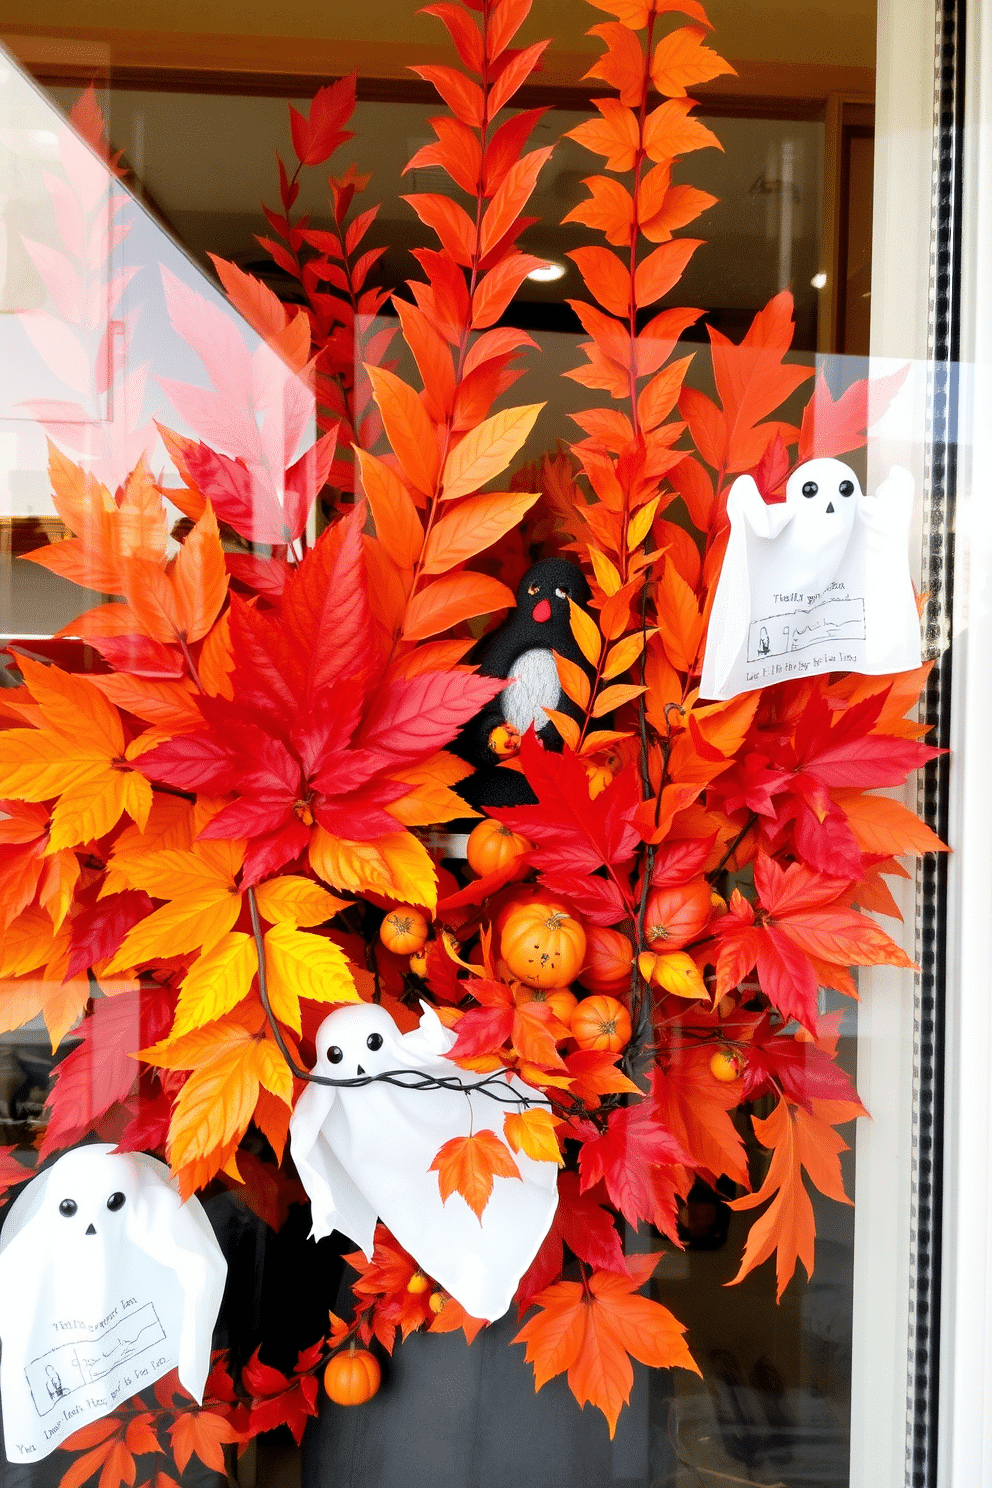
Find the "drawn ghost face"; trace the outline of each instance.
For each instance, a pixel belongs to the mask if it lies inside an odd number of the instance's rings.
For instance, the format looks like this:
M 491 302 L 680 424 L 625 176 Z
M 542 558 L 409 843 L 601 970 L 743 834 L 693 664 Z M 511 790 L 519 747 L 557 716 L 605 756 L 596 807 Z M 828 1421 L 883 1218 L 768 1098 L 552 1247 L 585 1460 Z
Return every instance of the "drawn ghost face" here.
M 789 479 L 786 488 L 786 504 L 791 514 L 788 543 L 790 548 L 798 552 L 823 553 L 846 546 L 862 496 L 856 473 L 840 461 L 825 458 L 810 461 L 800 466 Z
M 315 1073 L 345 1079 L 377 1074 L 406 1067 L 403 1052 L 398 1046 L 396 1026 L 390 1014 L 381 1008 L 369 1004 L 338 1009 L 323 1022 L 318 1035 L 318 1058 L 315 1067 Z

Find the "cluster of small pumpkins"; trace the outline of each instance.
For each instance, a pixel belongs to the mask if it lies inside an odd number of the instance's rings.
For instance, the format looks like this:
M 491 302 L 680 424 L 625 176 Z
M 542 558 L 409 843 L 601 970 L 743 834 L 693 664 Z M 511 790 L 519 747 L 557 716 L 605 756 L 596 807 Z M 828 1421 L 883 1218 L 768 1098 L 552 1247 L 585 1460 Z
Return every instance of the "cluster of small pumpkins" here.
M 622 998 L 630 984 L 634 950 L 629 937 L 616 929 L 584 924 L 571 909 L 549 896 L 538 884 L 523 885 L 505 901 L 491 923 L 503 975 L 519 985 L 518 1001 L 545 1000 L 580 1049 L 622 1052 L 631 1037 L 630 1015 Z M 639 956 L 640 969 L 648 981 L 663 990 L 688 998 L 707 996 L 699 966 L 683 948 L 701 935 L 715 909 L 722 913 L 724 902 L 715 903 L 708 881 L 701 876 L 687 884 L 653 889 L 648 899 L 645 929 L 646 943 L 653 948 Z M 521 878 L 526 874 L 530 842 L 495 820 L 480 821 L 468 838 L 468 865 L 481 877 L 504 873 L 519 861 Z M 409 958 L 410 971 L 424 977 L 431 926 L 425 914 L 414 906 L 399 905 L 384 917 L 379 935 L 388 950 Z M 570 988 L 578 980 L 587 994 L 579 1000 Z M 454 955 L 459 949 L 449 931 L 442 931 Z

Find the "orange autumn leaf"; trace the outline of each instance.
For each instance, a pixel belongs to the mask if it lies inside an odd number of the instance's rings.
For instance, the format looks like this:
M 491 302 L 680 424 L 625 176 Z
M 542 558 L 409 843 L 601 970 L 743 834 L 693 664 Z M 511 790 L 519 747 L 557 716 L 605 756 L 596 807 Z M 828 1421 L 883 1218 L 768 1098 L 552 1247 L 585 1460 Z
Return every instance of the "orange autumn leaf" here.
M 206 1466 L 221 1474 L 225 1472 L 223 1445 L 238 1441 L 238 1434 L 227 1419 L 209 1410 L 181 1412 L 169 1429 L 172 1451 L 178 1470 L 183 1474 L 193 1454 Z
M 452 1138 L 440 1148 L 429 1170 L 437 1172 L 442 1202 L 446 1202 L 457 1191 L 480 1220 L 491 1195 L 495 1177 L 520 1179 L 520 1172 L 507 1147 L 488 1129 L 472 1135 Z
M 206 1182 L 223 1167 L 254 1116 L 263 1089 L 288 1108 L 292 1099 L 292 1075 L 269 1032 L 261 1005 L 246 1003 L 229 1015 L 208 1026 L 162 1042 L 140 1053 L 143 1062 L 166 1070 L 192 1070 L 175 1103 L 169 1131 L 168 1156 L 184 1197 Z
M 700 1374 L 684 1340 L 684 1328 L 662 1304 L 636 1294 L 656 1269 L 661 1253 L 627 1256 L 628 1276 L 595 1269 L 585 1282 L 561 1281 L 541 1291 L 532 1301 L 539 1311 L 524 1324 L 513 1341 L 527 1343 L 526 1360 L 534 1365 L 536 1390 L 555 1376 L 567 1371 L 569 1387 L 581 1407 L 588 1401 L 602 1411 L 608 1423 L 612 1440 L 621 1408 L 629 1401 L 633 1378 L 631 1356 L 651 1368 L 680 1367 Z
M 411 484 L 426 497 L 433 494 L 440 465 L 440 459 L 435 434 L 423 404 L 413 389 L 386 368 L 366 367 L 392 449 Z
M 525 514 L 539 498 L 537 493 L 490 493 L 468 498 L 446 513 L 434 524 L 424 549 L 423 572 L 427 574 L 442 574 L 473 557 L 496 542 L 521 522 Z
M 758 1140 L 773 1153 L 762 1188 L 731 1202 L 732 1209 L 751 1210 L 772 1199 L 768 1209 L 750 1228 L 740 1269 L 733 1279 L 736 1284 L 775 1252 L 778 1300 L 795 1271 L 796 1261 L 801 1261 L 808 1276 L 812 1276 L 814 1261 L 815 1221 L 811 1200 L 802 1180 L 803 1170 L 820 1192 L 840 1203 L 851 1204 L 843 1188 L 839 1156 L 848 1146 L 834 1129 L 830 1119 L 847 1120 L 859 1113 L 853 1107 L 839 1114 L 830 1111 L 830 1103 L 812 1100 L 810 1112 L 782 1098 L 767 1119 L 751 1117 Z
M 671 32 L 656 45 L 651 62 L 651 77 L 657 91 L 668 98 L 685 98 L 688 89 L 725 74 L 736 75 L 734 68 L 710 48 L 704 46 L 705 33 L 701 28 L 685 27 Z
M 427 638 L 448 629 L 464 620 L 514 606 L 515 598 L 511 590 L 500 581 L 483 574 L 461 572 L 444 576 L 414 595 L 407 608 L 403 632 L 405 639 L 412 640 Z
M 58 798 L 52 814 L 49 844 L 54 851 L 101 837 L 115 826 L 125 811 L 142 827 L 153 803 L 150 783 L 130 768 L 128 760 L 133 751 L 127 747 L 119 713 L 92 681 L 25 658 L 19 660 L 28 690 L 40 709 L 41 726 L 37 729 L 11 729 L 0 733 L 0 797 L 34 802 Z

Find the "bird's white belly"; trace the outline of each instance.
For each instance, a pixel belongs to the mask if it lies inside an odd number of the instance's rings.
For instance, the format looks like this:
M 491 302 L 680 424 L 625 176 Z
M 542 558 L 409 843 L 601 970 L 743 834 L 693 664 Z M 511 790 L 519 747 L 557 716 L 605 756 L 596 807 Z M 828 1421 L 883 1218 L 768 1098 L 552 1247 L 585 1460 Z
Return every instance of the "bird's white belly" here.
M 549 722 L 545 709 L 558 707 L 561 694 L 560 684 L 553 654 L 550 650 L 536 648 L 522 653 L 515 663 L 509 675 L 509 684 L 500 695 L 505 721 L 523 734 L 532 723 L 537 732 Z

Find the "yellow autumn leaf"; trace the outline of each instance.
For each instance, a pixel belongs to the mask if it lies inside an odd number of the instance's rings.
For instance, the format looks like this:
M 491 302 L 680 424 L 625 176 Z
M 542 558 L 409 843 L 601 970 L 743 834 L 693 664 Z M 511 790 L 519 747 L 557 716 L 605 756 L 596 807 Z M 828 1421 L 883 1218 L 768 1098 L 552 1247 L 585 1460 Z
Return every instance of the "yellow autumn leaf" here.
M 442 499 L 447 501 L 478 491 L 485 483 L 503 471 L 524 444 L 545 404 L 541 403 L 507 409 L 487 419 L 469 431 L 449 455 L 445 463 L 442 479 Z
M 599 718 L 631 701 L 646 692 L 646 687 L 623 684 L 616 684 L 603 690 L 599 695 L 592 710 L 592 717 Z
M 153 800 L 150 782 L 126 769 L 124 732 L 118 710 L 89 679 L 21 657 L 21 664 L 28 690 L 38 706 L 40 723 L 38 728 L 12 729 L 0 733 L 0 796 L 27 801 L 42 801 L 57 797 L 49 849 L 54 852 L 106 834 L 126 810 L 141 827 L 145 824 Z
M 233 928 L 241 912 L 241 896 L 234 877 L 243 862 L 244 843 L 195 842 L 189 851 L 170 849 L 113 860 L 117 879 L 125 888 L 142 889 L 155 898 L 168 898 L 173 901 L 155 910 L 130 930 L 106 970 L 108 974 L 163 956 L 167 957 L 199 949 L 209 951 Z
M 357 842 L 337 837 L 317 825 L 311 832 L 309 854 L 311 867 L 326 882 L 339 889 L 353 893 L 374 892 L 403 902 L 424 905 L 433 911 L 437 901 L 437 884 L 434 866 L 425 848 L 411 833 L 402 831 L 388 834 L 371 842 Z
M 208 1058 L 196 1063 L 176 1101 L 170 1126 L 167 1152 L 173 1170 L 206 1160 L 198 1176 L 203 1181 L 219 1169 L 231 1154 L 224 1149 L 241 1138 L 253 1116 L 261 1086 L 289 1106 L 292 1094 L 292 1076 L 274 1041 L 236 1022 L 212 1024 Z
M 601 639 L 599 630 L 592 618 L 569 597 L 571 626 L 572 634 L 586 659 L 595 668 L 598 664 L 601 651 Z
M 210 951 L 203 954 L 187 974 L 181 986 L 171 1037 L 176 1037 L 221 1018 L 229 1012 L 248 994 L 258 966 L 256 946 L 253 937 L 243 932 L 229 932 Z
M 540 1107 L 535 1107 L 519 1113 L 509 1113 L 504 1120 L 504 1134 L 511 1149 L 517 1153 L 522 1151 L 533 1160 L 555 1162 L 559 1167 L 564 1164 L 555 1130 L 558 1120 L 547 1110 Z
M 638 631 L 625 637 L 612 646 L 607 656 L 603 671 L 603 680 L 610 680 L 628 670 L 640 656 L 646 640 L 656 632 L 650 627 L 646 632 Z
M 0 977 L 18 976 L 35 970 L 45 964 L 54 953 L 56 942 L 56 931 L 50 915 L 38 907 L 29 907 L 13 920 L 0 942 Z
M 632 552 L 642 543 L 649 532 L 660 501 L 660 496 L 656 496 L 649 502 L 638 510 L 630 521 L 627 533 L 627 546 L 628 552 Z
M 275 925 L 264 936 L 268 997 L 275 1017 L 299 1035 L 301 1030 L 300 997 L 321 1003 L 361 1002 L 345 955 L 339 946 L 322 936 L 303 932 L 284 922 Z
M 609 597 L 618 592 L 623 585 L 622 579 L 618 570 L 611 560 L 594 545 L 590 544 L 587 549 L 591 560 L 596 580 L 605 593 Z
M 702 998 L 708 996 L 703 978 L 695 962 L 686 952 L 678 951 L 657 955 L 651 964 L 652 953 L 642 953 L 637 960 L 643 976 L 655 985 L 676 996 L 688 999 Z
M 590 700 L 590 684 L 588 676 L 582 668 L 556 651 L 552 651 L 554 658 L 561 687 L 567 696 L 580 708 L 586 710 Z
M 271 924 L 285 922 L 298 926 L 312 926 L 322 924 L 347 907 L 350 902 L 336 897 L 312 880 L 298 875 L 284 875 L 259 884 L 254 891 L 260 915 Z

